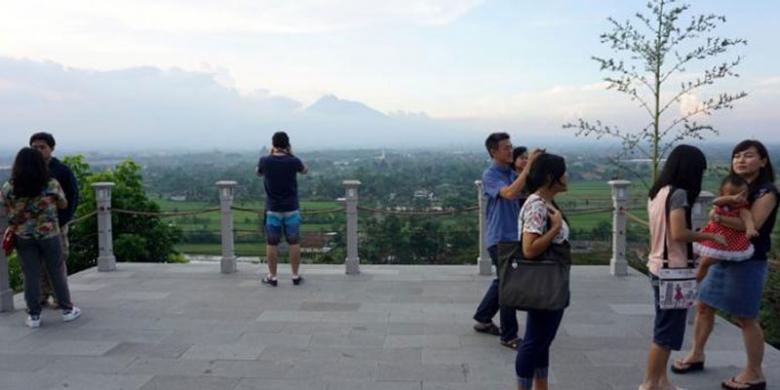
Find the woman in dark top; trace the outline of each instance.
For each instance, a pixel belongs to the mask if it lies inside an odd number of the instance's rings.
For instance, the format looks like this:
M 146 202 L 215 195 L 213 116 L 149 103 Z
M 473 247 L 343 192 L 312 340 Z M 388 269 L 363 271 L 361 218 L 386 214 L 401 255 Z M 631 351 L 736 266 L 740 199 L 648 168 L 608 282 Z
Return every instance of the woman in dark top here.
M 732 151 L 731 172 L 744 178 L 749 184 L 749 194 L 746 194 L 759 236 L 751 240 L 754 246 L 754 256 L 742 262 L 723 261 L 711 267 L 700 287 L 694 331 L 692 350 L 683 358 L 674 363 L 672 371 L 681 374 L 704 369 L 704 347 L 713 328 L 715 311 L 720 310 L 729 314 L 738 321 L 742 331 L 747 357 L 747 366 L 738 374 L 722 383 L 723 387 L 729 389 L 766 389 L 766 381 L 761 367 L 764 353 L 764 338 L 758 316 L 762 295 L 768 272 L 767 254 L 770 248 L 771 234 L 776 219 L 780 195 L 774 184 L 774 171 L 765 146 L 759 141 L 747 140 L 740 142 Z M 745 231 L 745 226 L 741 219 L 710 214 L 713 220 L 736 230 Z

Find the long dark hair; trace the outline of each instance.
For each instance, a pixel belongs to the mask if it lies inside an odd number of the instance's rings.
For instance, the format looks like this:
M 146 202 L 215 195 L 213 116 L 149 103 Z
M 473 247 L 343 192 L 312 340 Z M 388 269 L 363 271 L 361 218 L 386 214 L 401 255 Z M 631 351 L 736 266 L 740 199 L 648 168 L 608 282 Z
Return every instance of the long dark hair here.
M 564 158 L 558 155 L 545 153 L 538 157 L 529 169 L 529 174 L 526 183 L 529 192 L 533 193 L 540 188 L 548 184 L 548 186 L 560 181 L 566 172 L 566 166 Z
M 751 148 L 755 148 L 759 154 L 761 158 L 766 159 L 767 162 L 765 166 L 760 169 L 758 176 L 752 183 L 749 183 L 749 188 L 751 192 L 758 186 L 770 182 L 774 183 L 775 179 L 774 170 L 766 148 L 759 140 L 743 140 L 735 146 L 732 152 L 732 160 L 737 153 L 743 152 Z M 736 174 L 733 169 L 733 163 L 732 161 L 730 169 L 731 174 Z
M 16 197 L 35 197 L 41 194 L 46 187 L 49 180 L 49 169 L 41 153 L 36 149 L 25 147 L 20 150 L 17 155 L 12 170 L 11 182 L 13 185 L 13 192 Z
M 691 207 L 699 195 L 701 191 L 702 182 L 704 173 L 707 168 L 706 158 L 700 149 L 690 145 L 683 144 L 675 147 L 669 155 L 662 171 L 649 191 L 649 198 L 654 199 L 660 190 L 669 185 L 686 190 L 688 203 Z
M 533 193 L 543 186 L 550 186 L 555 183 L 559 183 L 566 172 L 566 165 L 563 157 L 553 154 L 546 153 L 539 156 L 533 163 L 529 169 L 529 173 L 526 182 L 526 187 L 529 193 Z M 561 212 L 564 220 L 568 223 L 568 219 L 553 198 L 551 202 L 553 206 Z

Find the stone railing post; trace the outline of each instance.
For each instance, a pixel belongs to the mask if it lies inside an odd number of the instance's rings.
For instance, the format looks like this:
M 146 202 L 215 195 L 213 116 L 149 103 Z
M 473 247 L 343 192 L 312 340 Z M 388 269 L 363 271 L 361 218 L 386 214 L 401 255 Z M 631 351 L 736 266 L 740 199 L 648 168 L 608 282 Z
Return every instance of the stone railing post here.
M 0 312 L 9 312 L 14 310 L 13 297 L 13 291 L 10 285 L 9 260 L 5 255 L 4 251 L 0 248 Z M 4 208 L 0 206 L 0 238 L 7 228 L 7 217 Z
M 701 191 L 692 208 L 692 213 L 691 217 L 692 227 L 695 232 L 700 229 L 708 222 L 708 210 L 715 196 L 712 192 L 706 191 Z
M 612 180 L 607 183 L 612 187 L 611 191 L 613 203 L 613 222 L 612 226 L 613 230 L 612 245 L 612 257 L 610 260 L 610 273 L 614 276 L 626 276 L 628 273 L 628 266 L 626 258 L 626 247 L 627 243 L 626 230 L 626 222 L 627 218 L 625 213 L 628 194 L 628 188 L 631 182 L 626 180 Z
M 482 180 L 475 180 L 475 184 L 477 188 L 477 195 L 479 211 L 478 213 L 479 233 L 479 254 L 477 260 L 479 275 L 490 275 L 493 273 L 492 268 L 492 262 L 486 247 L 486 200 L 484 196 L 483 185 Z
M 98 267 L 98 271 L 107 272 L 116 270 L 116 260 L 113 250 L 113 244 L 111 206 L 111 194 L 114 183 L 110 182 L 98 182 L 92 184 L 96 197 L 97 209 L 98 237 L 99 255 L 97 261 Z
M 232 209 L 231 209 L 234 197 L 234 190 L 237 185 L 237 181 L 219 181 L 215 183 L 218 188 L 220 203 L 221 227 L 221 242 L 222 248 L 221 269 L 221 273 L 226 274 L 233 273 L 237 271 L 236 258 L 234 254 L 233 220 Z
M 357 210 L 358 200 L 358 189 L 362 182 L 355 180 L 346 180 L 342 183 L 345 188 L 345 202 L 347 222 L 346 233 L 347 255 L 345 261 L 346 274 L 351 275 L 360 274 L 359 264 L 360 262 L 358 254 L 358 214 Z

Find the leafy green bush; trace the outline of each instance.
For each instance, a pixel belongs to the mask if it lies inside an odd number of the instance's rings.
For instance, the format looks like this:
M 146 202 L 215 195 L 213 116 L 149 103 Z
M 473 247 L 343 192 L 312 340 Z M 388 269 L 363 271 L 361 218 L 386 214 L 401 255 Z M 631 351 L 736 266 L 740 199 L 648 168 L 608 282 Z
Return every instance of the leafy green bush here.
M 770 265 L 769 276 L 765 290 L 761 307 L 760 318 L 762 326 L 764 330 L 766 341 L 775 347 L 780 348 L 780 266 L 775 265 Z
M 111 170 L 100 172 L 92 172 L 88 164 L 84 162 L 83 156 L 65 157 L 64 162 L 72 169 L 78 180 L 80 200 L 76 213 L 76 218 L 92 213 L 96 210 L 96 200 L 92 184 L 98 182 L 113 182 L 112 199 L 112 208 L 146 212 L 160 212 L 159 206 L 146 195 L 140 173 L 141 166 L 128 159 Z M 114 211 L 112 215 L 112 226 L 114 251 L 117 261 L 140 262 L 168 262 L 176 252 L 173 246 L 180 240 L 181 231 L 155 216 L 139 215 L 131 215 Z M 95 217 L 90 217 L 71 226 L 70 235 L 71 251 L 68 263 L 69 272 L 74 273 L 96 265 L 98 254 L 97 231 L 97 221 Z
M 10 285 L 11 289 L 15 292 L 20 292 L 23 288 L 23 281 L 21 268 L 15 250 L 8 259 L 9 263 L 8 265 L 10 281 Z

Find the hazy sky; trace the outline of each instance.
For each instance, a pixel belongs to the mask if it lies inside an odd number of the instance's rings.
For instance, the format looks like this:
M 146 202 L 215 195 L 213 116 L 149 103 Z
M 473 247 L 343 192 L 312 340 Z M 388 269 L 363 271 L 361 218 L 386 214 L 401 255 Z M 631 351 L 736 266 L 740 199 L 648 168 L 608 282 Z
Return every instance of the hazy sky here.
M 129 68 L 158 69 L 170 89 L 196 79 L 200 86 L 214 81 L 221 90 L 201 99 L 221 105 L 244 99 L 275 98 L 285 112 L 305 107 L 327 94 L 362 103 L 387 114 L 394 111 L 423 112 L 436 119 L 461 120 L 480 128 L 530 129 L 536 132 L 560 131 L 560 123 L 581 116 L 634 123 L 641 113 L 613 92 L 604 91 L 599 70 L 589 56 L 610 54 L 599 42 L 598 35 L 608 29 L 607 16 L 625 19 L 643 8 L 645 1 L 607 0 L 405 0 L 383 1 L 355 0 L 73 0 L 65 2 L 34 0 L 4 0 L 0 17 L 0 59 L 7 61 L 0 68 L 0 100 L 8 102 L 15 94 L 37 88 L 37 95 L 48 102 L 0 114 L 46 116 L 52 100 L 101 105 L 87 100 L 118 93 L 111 88 L 131 88 L 118 77 L 138 77 Z M 779 2 L 769 1 L 691 0 L 692 12 L 726 14 L 728 21 L 717 35 L 746 38 L 750 45 L 727 56 L 744 55 L 740 80 L 722 84 L 721 91 L 747 90 L 751 95 L 732 112 L 711 118 L 721 130 L 723 138 L 731 139 L 748 135 L 779 140 L 780 54 L 777 49 Z M 27 133 L 22 116 L 12 123 L 0 121 L 2 132 Z M 83 89 L 91 73 L 105 81 L 89 83 L 94 95 Z M 65 86 L 49 87 L 75 74 L 81 74 Z M 46 73 L 55 80 L 41 80 L 43 67 L 56 65 Z M 171 82 L 170 74 L 194 74 Z M 692 105 L 702 96 L 691 96 L 687 101 Z M 191 95 L 185 84 L 180 95 Z M 67 92 L 80 95 L 75 101 Z

